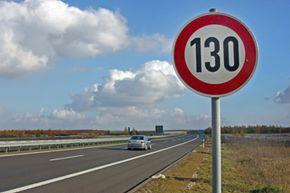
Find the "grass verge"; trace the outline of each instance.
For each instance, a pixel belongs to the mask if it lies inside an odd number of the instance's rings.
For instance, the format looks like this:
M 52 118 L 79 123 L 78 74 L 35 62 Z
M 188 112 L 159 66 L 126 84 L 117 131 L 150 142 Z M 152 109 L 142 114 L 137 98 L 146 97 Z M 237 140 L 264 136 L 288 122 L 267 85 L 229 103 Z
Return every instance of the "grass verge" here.
M 252 141 L 238 141 L 236 142 L 222 144 L 222 181 L 223 193 L 290 193 L 290 147 L 287 147 L 279 145 L 268 144 Z M 136 192 L 139 193 L 187 193 L 191 192 L 198 193 L 208 193 L 212 192 L 211 184 L 211 145 L 208 141 L 205 146 L 205 148 L 199 147 L 195 151 L 190 153 L 186 157 L 164 173 L 166 177 L 165 179 L 154 179 Z

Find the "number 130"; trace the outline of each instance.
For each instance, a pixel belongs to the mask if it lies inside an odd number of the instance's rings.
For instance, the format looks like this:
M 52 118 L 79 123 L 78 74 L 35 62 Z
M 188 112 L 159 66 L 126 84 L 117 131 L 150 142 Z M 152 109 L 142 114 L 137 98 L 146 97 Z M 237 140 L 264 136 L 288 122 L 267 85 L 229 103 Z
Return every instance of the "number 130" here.
M 227 70 L 232 72 L 238 69 L 239 67 L 239 45 L 238 41 L 235 37 L 231 36 L 224 38 L 223 45 L 223 49 L 224 65 L 226 69 Z M 216 72 L 220 67 L 220 55 L 219 50 L 220 52 L 220 44 L 218 39 L 214 37 L 210 37 L 205 40 L 204 47 L 209 47 L 212 42 L 214 46 L 214 50 L 209 54 L 214 58 L 214 63 L 212 64 L 209 62 L 205 62 L 205 66 L 208 71 L 212 72 Z M 202 72 L 202 68 L 201 47 L 201 38 L 195 38 L 190 42 L 190 46 L 196 46 L 196 72 Z M 233 64 L 230 64 L 229 59 L 229 43 L 231 42 L 233 46 Z

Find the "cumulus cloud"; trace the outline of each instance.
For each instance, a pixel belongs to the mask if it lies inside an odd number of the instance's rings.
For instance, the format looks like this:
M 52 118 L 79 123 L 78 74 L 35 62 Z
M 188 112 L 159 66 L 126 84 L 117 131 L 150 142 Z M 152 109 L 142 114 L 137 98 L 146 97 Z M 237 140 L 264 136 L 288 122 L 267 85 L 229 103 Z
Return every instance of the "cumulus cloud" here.
M 0 76 L 16 76 L 20 74 L 18 73 L 24 73 L 37 71 L 43 69 L 47 66 L 48 58 L 47 56 L 43 55 L 37 55 L 32 52 L 32 50 L 29 50 L 20 46 L 15 43 L 15 40 L 13 40 L 13 36 L 12 32 L 5 32 L 5 29 L 2 29 L 0 23 L 0 31 L 5 33 L 1 34 L 0 35 Z
M 73 7 L 59 0 L 27 0 L 19 3 L 8 1 L 0 2 L 0 61 L 0 75 L 4 75 L 11 76 L 42 69 L 46 67 L 50 62 L 56 58 L 64 56 L 93 56 L 104 53 L 117 51 L 127 46 L 127 27 L 125 19 L 119 14 L 106 9 L 101 8 L 97 10 L 80 10 L 79 8 Z
M 140 69 L 124 71 L 115 69 L 111 70 L 108 76 L 103 78 L 103 82 L 101 84 L 97 83 L 85 89 L 83 93 L 72 96 L 72 103 L 67 105 L 66 104 L 66 109 L 72 109 L 80 111 L 90 110 L 99 107 L 108 107 L 119 106 L 123 107 L 132 106 L 140 106 L 153 105 L 160 101 L 173 97 L 179 96 L 185 87 L 182 84 L 176 76 L 172 65 L 166 61 L 153 60 L 145 63 Z
M 290 86 L 289 86 L 283 91 L 279 91 L 277 92 L 275 97 L 274 99 L 276 103 L 284 104 L 286 103 L 290 103 Z
M 39 128 L 37 129 L 60 128 L 68 128 L 72 129 L 77 128 L 91 128 L 95 125 L 93 125 L 95 117 L 93 118 L 89 118 L 85 115 L 81 113 L 70 110 L 65 109 L 60 110 L 56 109 L 52 110 L 46 110 L 42 108 L 37 112 L 14 112 L 0 106 L 0 113 L 1 117 L 0 124 L 0 129 L 34 129 Z
M 152 60 L 140 66 L 139 68 L 131 70 L 122 70 L 112 69 L 108 76 L 104 77 L 102 83 L 96 83 L 85 89 L 83 93 L 72 96 L 72 102 L 66 105 L 64 109 L 69 109 L 75 112 L 81 112 L 85 114 L 89 113 L 94 116 L 89 122 L 99 128 L 116 129 L 121 129 L 126 126 L 134 127 L 140 129 L 153 129 L 156 124 L 163 124 L 168 129 L 182 129 L 203 128 L 209 126 L 209 116 L 206 114 L 192 115 L 187 113 L 181 108 L 177 107 L 173 109 L 163 109 L 158 106 L 159 102 L 175 97 L 179 96 L 183 93 L 184 87 L 182 83 L 177 78 L 172 65 L 166 61 Z
M 54 128 L 70 129 L 91 128 L 104 129 L 121 130 L 128 126 L 132 128 L 140 129 L 153 130 L 156 124 L 160 124 L 164 125 L 166 129 L 191 129 L 204 128 L 208 127 L 210 123 L 209 116 L 206 114 L 200 114 L 194 115 L 186 113 L 182 108 L 178 107 L 171 109 L 163 109 L 152 106 L 141 107 L 135 106 L 128 107 L 99 107 L 96 111 L 88 113 L 81 113 L 70 110 L 60 110 L 56 109 L 51 111 L 42 109 L 38 112 L 18 112 L 16 113 L 0 107 L 0 113 L 1 117 L 0 124 L 0 129 L 43 129 Z
M 128 34 L 128 27 L 125 18 L 120 14 L 104 8 L 82 10 L 59 0 L 27 0 L 19 2 L 5 1 L 0 1 L 0 8 L 0 76 L 12 77 L 44 69 L 55 60 L 61 57 L 90 57 L 105 53 L 110 53 L 126 49 L 131 46 L 145 52 L 151 49 L 158 49 L 164 51 L 168 50 L 169 40 L 160 34 L 151 35 L 140 37 L 130 37 Z
M 63 109 L 65 110 L 60 110 L 54 109 L 56 110 L 53 110 L 51 114 L 51 118 L 55 119 L 64 120 L 68 120 L 72 121 L 79 120 L 83 120 L 85 117 L 85 115 L 74 111 L 75 110 L 69 110 Z
M 26 129 L 43 128 L 47 128 L 48 122 L 47 116 L 45 113 L 44 109 L 40 109 L 39 112 L 31 113 L 33 112 L 15 112 L 5 109 L 5 115 L 1 116 L 1 106 L 0 108 L 0 113 L 1 117 L 0 124 L 1 125 L 0 129 Z
M 154 129 L 155 125 L 160 124 L 164 125 L 166 129 L 192 129 L 205 128 L 209 126 L 210 122 L 210 118 L 207 114 L 193 115 L 187 113 L 182 109 L 178 107 L 171 109 L 162 109 L 155 107 L 140 107 L 133 106 L 129 107 L 112 107 L 102 108 L 98 109 L 98 114 L 95 120 L 95 124 L 105 128 L 108 127 L 114 129 L 123 129 L 119 127 L 125 126 L 134 127 L 138 129 Z

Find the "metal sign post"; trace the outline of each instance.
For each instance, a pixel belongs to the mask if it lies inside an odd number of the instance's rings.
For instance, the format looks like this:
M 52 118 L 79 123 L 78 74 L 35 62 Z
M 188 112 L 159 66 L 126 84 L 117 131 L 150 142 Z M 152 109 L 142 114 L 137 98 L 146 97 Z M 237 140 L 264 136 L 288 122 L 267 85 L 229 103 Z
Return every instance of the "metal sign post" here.
M 254 37 L 246 26 L 242 22 L 230 15 L 222 13 L 216 12 L 216 9 L 211 9 L 209 13 L 197 17 L 188 22 L 181 30 L 177 36 L 174 44 L 173 55 L 174 65 L 176 73 L 185 86 L 197 93 L 204 96 L 211 97 L 212 107 L 212 170 L 213 193 L 221 193 L 221 148 L 220 107 L 220 97 L 229 95 L 241 89 L 250 79 L 256 68 L 258 51 Z
M 222 179 L 221 172 L 221 131 L 220 124 L 221 126 L 220 111 L 220 98 L 218 97 L 213 97 L 211 98 L 212 112 L 212 183 L 213 193 L 221 193 L 222 188 L 221 179 Z M 214 12 L 218 11 L 214 8 L 209 10 L 210 12 Z
M 211 98 L 212 108 L 212 173 L 213 171 L 212 179 L 212 183 L 213 193 L 221 193 L 221 139 L 220 120 L 220 98 L 218 97 L 213 97 Z

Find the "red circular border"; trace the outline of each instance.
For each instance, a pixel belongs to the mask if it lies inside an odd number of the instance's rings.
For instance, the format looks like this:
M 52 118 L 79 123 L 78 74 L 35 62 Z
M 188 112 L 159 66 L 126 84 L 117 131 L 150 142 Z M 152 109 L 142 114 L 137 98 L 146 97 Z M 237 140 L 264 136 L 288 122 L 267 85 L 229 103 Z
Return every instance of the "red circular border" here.
M 173 56 L 174 61 L 175 65 L 175 69 L 183 82 L 194 91 L 198 92 L 200 94 L 208 96 L 221 96 L 230 94 L 234 92 L 240 88 L 248 81 L 255 69 L 257 58 L 257 49 L 255 41 L 252 35 L 244 24 L 232 17 L 224 14 L 216 13 L 211 13 L 206 15 L 201 16 L 189 22 L 181 31 L 177 37 L 174 47 Z M 211 24 L 216 24 L 225 26 L 231 29 L 237 33 L 240 37 L 244 44 L 245 50 L 245 61 L 243 66 L 239 73 L 235 77 L 228 81 L 224 83 L 218 84 L 210 84 L 202 81 L 196 78 L 190 71 L 187 66 L 185 58 L 185 50 L 186 44 L 191 35 L 201 28 L 208 25 L 213 25 Z

